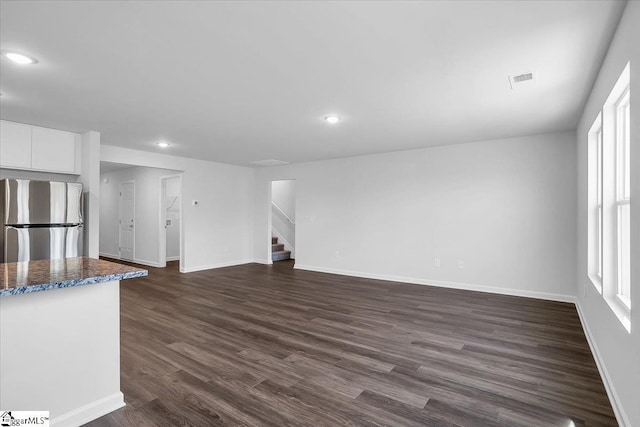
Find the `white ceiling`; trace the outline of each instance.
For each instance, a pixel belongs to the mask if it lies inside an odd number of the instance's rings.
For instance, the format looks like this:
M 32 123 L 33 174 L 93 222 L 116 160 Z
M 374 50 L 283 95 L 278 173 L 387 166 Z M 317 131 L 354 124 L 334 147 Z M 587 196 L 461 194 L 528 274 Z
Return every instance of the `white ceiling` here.
M 296 162 L 574 129 L 624 6 L 624 1 L 579 1 L 279 2 L 23 1 L 0 2 L 0 48 L 18 50 L 36 57 L 40 64 L 20 67 L 3 58 L 0 67 L 1 118 L 73 131 L 97 130 L 102 133 L 102 143 L 158 152 L 155 142 L 161 138 L 172 142 L 166 153 L 242 165 L 268 158 Z M 507 76 L 534 70 L 537 83 L 512 92 Z M 336 126 L 327 125 L 322 118 L 331 112 L 344 117 Z

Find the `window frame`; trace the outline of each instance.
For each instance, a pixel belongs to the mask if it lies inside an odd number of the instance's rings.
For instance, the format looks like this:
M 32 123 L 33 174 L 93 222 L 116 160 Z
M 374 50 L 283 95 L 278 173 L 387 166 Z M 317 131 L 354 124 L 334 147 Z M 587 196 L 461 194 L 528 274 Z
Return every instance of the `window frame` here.
M 628 84 L 614 104 L 615 136 L 615 194 L 614 207 L 615 211 L 613 215 L 615 222 L 615 246 L 614 251 L 616 271 L 615 280 L 615 293 L 617 300 L 621 303 L 626 314 L 630 316 L 631 303 L 630 298 L 630 288 L 629 295 L 625 295 L 622 290 L 621 278 L 622 274 L 623 248 L 621 234 L 623 231 L 621 228 L 621 212 L 623 206 L 630 206 L 630 179 L 627 179 L 629 172 L 629 165 L 630 143 L 629 132 L 630 124 L 628 122 L 630 115 L 630 85 Z M 630 263 L 630 253 L 627 255 L 629 259 L 627 263 Z M 626 233 L 631 233 L 629 228 Z
M 591 282 L 599 294 L 603 294 L 603 196 L 603 159 L 603 130 L 602 113 L 599 113 L 592 125 L 588 133 L 588 202 L 589 206 L 588 229 L 588 276 Z
M 602 291 L 601 295 L 627 332 L 631 333 L 631 310 L 633 309 L 630 298 L 620 294 L 621 277 L 623 277 L 621 263 L 625 256 L 621 252 L 624 241 L 621 234 L 621 213 L 625 205 L 631 206 L 630 198 L 620 197 L 621 193 L 626 193 L 628 187 L 620 188 L 627 171 L 622 166 L 623 153 L 622 146 L 626 131 L 626 114 L 631 108 L 626 106 L 628 98 L 630 102 L 630 62 L 627 63 L 613 87 L 601 110 L 602 140 L 602 259 Z M 630 239 L 630 235 L 625 234 L 625 238 Z M 588 240 L 591 244 L 593 239 Z

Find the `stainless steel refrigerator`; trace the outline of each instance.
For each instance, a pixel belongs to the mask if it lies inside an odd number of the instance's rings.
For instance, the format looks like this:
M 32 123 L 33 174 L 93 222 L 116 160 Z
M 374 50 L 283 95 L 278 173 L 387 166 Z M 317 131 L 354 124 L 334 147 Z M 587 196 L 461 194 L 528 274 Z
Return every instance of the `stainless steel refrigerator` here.
M 83 222 L 82 183 L 73 183 L 16 179 L 5 179 L 0 181 L 0 217 L 2 221 L 2 232 L 0 238 L 0 262 L 14 262 L 64 258 L 82 256 Z

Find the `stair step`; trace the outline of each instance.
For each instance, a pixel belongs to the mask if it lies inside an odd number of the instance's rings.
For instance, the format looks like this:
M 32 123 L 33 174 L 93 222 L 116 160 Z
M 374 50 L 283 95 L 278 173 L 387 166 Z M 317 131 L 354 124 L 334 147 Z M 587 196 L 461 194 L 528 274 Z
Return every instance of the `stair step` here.
M 278 237 L 272 237 L 272 244 L 277 244 L 278 242 Z
M 272 261 L 277 261 L 288 260 L 290 259 L 291 251 L 286 251 L 282 251 L 272 252 Z
M 275 252 L 284 251 L 284 244 L 280 243 L 274 243 L 276 244 L 272 244 L 272 253 Z

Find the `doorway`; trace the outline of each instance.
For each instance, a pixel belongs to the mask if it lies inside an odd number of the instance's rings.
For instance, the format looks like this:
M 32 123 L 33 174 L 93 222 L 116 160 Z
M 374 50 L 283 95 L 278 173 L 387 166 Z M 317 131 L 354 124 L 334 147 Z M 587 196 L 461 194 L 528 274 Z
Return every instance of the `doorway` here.
M 291 260 L 295 260 L 296 212 L 296 180 L 278 180 L 271 182 L 271 212 L 269 226 L 271 234 L 270 257 L 271 263 L 275 262 Z
M 182 179 L 180 174 L 175 175 L 160 176 L 160 223 L 159 244 L 160 252 L 159 256 L 161 266 L 166 266 L 168 262 L 181 261 L 181 249 L 182 215 L 181 208 L 182 204 L 181 200 L 182 194 Z
M 135 181 L 121 182 L 119 188 L 119 255 L 120 259 L 134 261 L 135 241 Z

